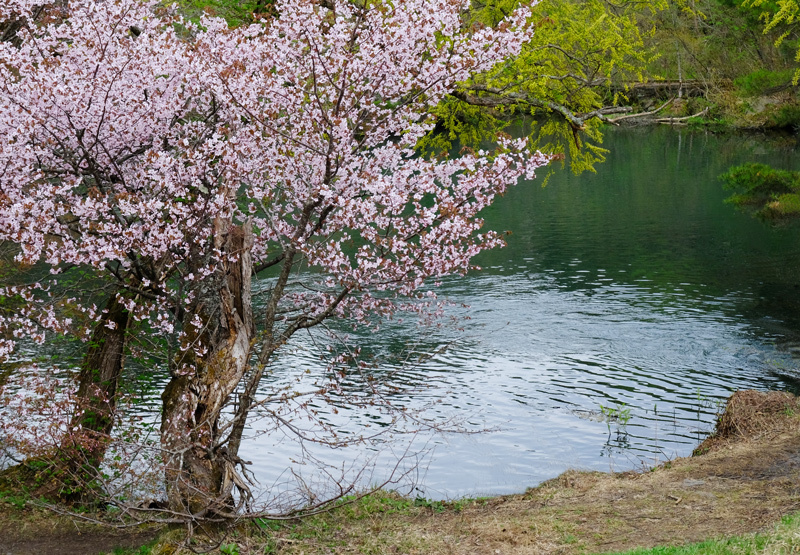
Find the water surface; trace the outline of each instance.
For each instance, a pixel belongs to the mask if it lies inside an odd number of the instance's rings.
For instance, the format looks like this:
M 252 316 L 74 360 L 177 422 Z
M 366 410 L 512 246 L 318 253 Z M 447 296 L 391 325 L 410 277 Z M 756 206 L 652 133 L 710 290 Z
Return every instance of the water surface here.
M 726 195 L 717 176 L 733 164 L 755 161 L 798 170 L 794 148 L 759 137 L 723 136 L 666 128 L 610 130 L 605 144 L 612 152 L 596 174 L 576 176 L 557 168 L 544 189 L 539 181 L 519 184 L 484 213 L 488 228 L 511 231 L 506 248 L 480 256 L 482 271 L 446 280 L 438 292 L 456 305 L 451 314 L 470 319 L 459 322 L 463 332 L 450 327 L 420 330 L 414 323 L 390 323 L 377 334 L 352 335 L 366 352 L 384 356 L 383 371 L 395 370 L 398 383 L 424 383 L 430 388 L 398 400 L 412 408 L 440 398 L 431 414 L 441 419 L 461 418 L 468 430 L 493 429 L 483 434 L 420 435 L 416 441 L 432 449 L 412 475 L 417 491 L 432 499 L 519 492 L 570 468 L 608 470 L 640 469 L 672 457 L 688 455 L 711 428 L 722 400 L 738 388 L 795 390 L 800 309 L 800 231 L 790 228 L 773 229 L 722 203 Z M 272 435 L 259 437 L 242 448 L 263 485 L 280 482 L 299 453 L 290 440 Z M 306 369 L 312 378 L 324 373 L 316 343 L 302 339 L 279 362 L 264 391 Z M 326 452 L 309 447 L 339 469 L 375 456 L 380 460 L 373 482 L 382 478 L 397 451 L 341 450 Z M 380 415 L 346 410 L 330 417 L 343 432 L 358 433 L 363 425 L 381 426 Z M 442 350 L 426 362 L 405 366 L 391 360 L 413 352 Z M 624 418 L 615 420 L 605 417 L 602 409 Z

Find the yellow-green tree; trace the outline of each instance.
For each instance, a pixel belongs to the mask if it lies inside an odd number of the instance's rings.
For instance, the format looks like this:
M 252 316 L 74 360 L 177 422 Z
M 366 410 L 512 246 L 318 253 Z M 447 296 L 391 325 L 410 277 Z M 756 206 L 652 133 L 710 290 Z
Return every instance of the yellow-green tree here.
M 800 47 L 797 36 L 800 25 L 800 6 L 796 0 L 744 0 L 743 6 L 761 9 L 761 19 L 765 22 L 764 34 L 768 33 L 774 30 L 782 31 L 775 41 L 775 45 L 779 46 L 790 40 L 794 43 L 795 52 L 795 61 L 800 62 Z M 800 75 L 800 67 L 794 73 L 793 84 L 797 85 Z
M 532 40 L 518 57 L 462 85 L 438 110 L 441 126 L 447 133 L 429 139 L 431 146 L 445 147 L 445 141 L 459 139 L 462 144 L 475 145 L 486 136 L 485 131 L 496 131 L 508 122 L 511 117 L 526 114 L 552 117 L 538 118 L 529 133 L 536 147 L 551 152 L 566 152 L 572 171 L 592 170 L 595 164 L 605 158 L 600 127 L 610 114 L 625 111 L 619 106 L 630 84 L 644 80 L 644 68 L 655 54 L 645 46 L 645 37 L 648 32 L 647 16 L 667 6 L 665 0 L 625 0 L 615 3 L 598 0 L 544 0 L 532 8 L 536 29 Z M 494 25 L 517 4 L 517 0 L 475 0 L 465 25 Z

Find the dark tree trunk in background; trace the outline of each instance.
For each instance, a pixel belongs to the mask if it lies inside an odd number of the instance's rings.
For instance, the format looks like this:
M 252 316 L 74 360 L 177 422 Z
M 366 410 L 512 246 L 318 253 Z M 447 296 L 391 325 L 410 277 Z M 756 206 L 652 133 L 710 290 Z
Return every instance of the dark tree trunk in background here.
M 0 20 L 0 42 L 10 41 L 18 45 L 19 41 L 16 34 L 24 27 L 25 23 L 21 18 L 13 17 L 4 21 Z M 60 9 L 66 5 L 66 0 L 53 0 L 51 2 L 37 6 L 33 10 L 33 20 L 39 22 L 49 15 L 57 16 Z M 1 2 L 6 0 L 0 0 Z
M 70 437 L 71 448 L 76 448 L 82 457 L 76 462 L 96 468 L 103 459 L 108 443 L 109 435 L 113 427 L 116 407 L 118 385 L 123 367 L 126 338 L 129 322 L 129 313 L 114 293 L 107 303 L 105 312 L 94 330 L 81 366 L 75 411 L 69 428 L 76 430 Z

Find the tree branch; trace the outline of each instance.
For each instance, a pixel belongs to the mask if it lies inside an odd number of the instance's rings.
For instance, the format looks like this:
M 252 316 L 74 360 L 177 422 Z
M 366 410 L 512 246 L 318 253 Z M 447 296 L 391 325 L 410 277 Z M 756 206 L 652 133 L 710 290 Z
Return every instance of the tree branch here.
M 616 122 L 626 119 L 631 118 L 644 117 L 656 114 L 670 104 L 676 99 L 674 97 L 665 102 L 661 106 L 656 109 L 651 111 L 625 115 L 623 116 L 619 116 L 610 120 L 612 123 L 617 124 Z
M 566 106 L 550 101 L 544 100 L 519 92 L 508 92 L 504 90 L 480 85 L 473 85 L 464 89 L 453 92 L 452 96 L 472 105 L 493 108 L 504 106 L 526 105 L 528 106 L 547 109 L 560 115 L 569 122 L 572 127 L 578 130 L 583 129 L 587 121 L 595 118 L 606 123 L 614 123 L 612 119 L 607 118 L 606 114 L 631 111 L 630 107 L 605 107 L 583 114 L 576 114 Z M 468 92 L 484 93 L 492 96 L 472 94 Z

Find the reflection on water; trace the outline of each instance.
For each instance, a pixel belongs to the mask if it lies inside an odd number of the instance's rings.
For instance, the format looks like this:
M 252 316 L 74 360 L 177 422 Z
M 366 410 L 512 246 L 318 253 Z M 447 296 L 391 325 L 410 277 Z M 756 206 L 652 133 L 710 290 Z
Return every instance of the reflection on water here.
M 445 281 L 440 292 L 456 305 L 470 305 L 452 312 L 471 319 L 461 322 L 464 332 L 446 329 L 420 331 L 414 324 L 391 324 L 378 334 L 353 337 L 365 350 L 388 359 L 404 351 L 445 349 L 422 364 L 404 368 L 391 378 L 400 383 L 423 383 L 430 387 L 401 401 L 417 407 L 441 397 L 433 412 L 441 418 L 461 417 L 466 428 L 495 430 L 479 435 L 459 434 L 418 438 L 434 449 L 415 475 L 423 495 L 438 498 L 520 491 L 570 468 L 625 470 L 688 454 L 711 428 L 721 401 L 737 388 L 792 389 L 800 336 L 797 288 L 800 283 L 800 234 L 792 229 L 772 230 L 725 205 L 717 175 L 734 164 L 757 160 L 792 169 L 793 150 L 767 145 L 763 139 L 725 138 L 663 129 L 614 131 L 606 140 L 612 154 L 596 175 L 573 176 L 558 170 L 544 190 L 536 182 L 520 185 L 485 213 L 488 228 L 512 230 L 507 248 L 481 256 L 483 271 Z M 243 447 L 262 484 L 271 484 L 281 476 L 297 453 L 291 442 L 261 436 Z M 272 379 L 281 384 L 298 370 L 323 371 L 311 341 L 281 359 Z M 346 412 L 337 416 L 337 425 L 356 434 L 360 426 L 381 422 L 375 415 Z M 339 450 L 324 455 L 334 466 L 373 455 L 373 451 Z M 625 422 L 604 417 L 600 406 L 631 416 Z M 377 455 L 387 466 L 392 455 Z

